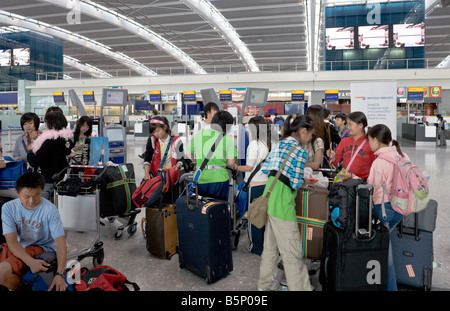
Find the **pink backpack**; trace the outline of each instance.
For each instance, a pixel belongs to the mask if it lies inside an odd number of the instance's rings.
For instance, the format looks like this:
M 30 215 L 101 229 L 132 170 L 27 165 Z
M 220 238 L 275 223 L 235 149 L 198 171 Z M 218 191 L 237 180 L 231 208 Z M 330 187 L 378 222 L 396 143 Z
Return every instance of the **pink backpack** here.
M 408 160 L 404 160 L 398 156 L 394 159 L 390 157 L 381 155 L 379 158 L 394 164 L 394 171 L 392 185 L 390 191 L 383 185 L 384 192 L 388 194 L 389 200 L 393 209 L 401 214 L 406 215 L 419 212 L 424 209 L 425 209 L 429 200 L 429 189 L 427 181 L 421 170 L 410 161 Z

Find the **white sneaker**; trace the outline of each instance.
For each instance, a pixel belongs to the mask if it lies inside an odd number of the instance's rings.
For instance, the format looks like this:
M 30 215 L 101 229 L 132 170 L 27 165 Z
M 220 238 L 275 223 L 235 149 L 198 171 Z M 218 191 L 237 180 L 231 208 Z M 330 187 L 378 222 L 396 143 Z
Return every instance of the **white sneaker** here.
M 278 281 L 274 281 L 270 286 L 265 289 L 262 289 L 258 288 L 258 291 L 277 291 L 280 287 L 280 283 Z

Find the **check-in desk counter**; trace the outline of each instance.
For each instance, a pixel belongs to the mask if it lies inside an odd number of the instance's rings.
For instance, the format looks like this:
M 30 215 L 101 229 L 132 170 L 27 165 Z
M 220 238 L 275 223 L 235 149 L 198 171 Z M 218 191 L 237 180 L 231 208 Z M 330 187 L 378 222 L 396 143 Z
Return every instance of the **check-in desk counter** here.
M 420 124 L 410 123 L 412 124 L 404 123 L 402 125 L 402 138 L 413 141 L 417 145 L 435 145 L 437 140 L 437 129 L 434 124 L 430 125 Z

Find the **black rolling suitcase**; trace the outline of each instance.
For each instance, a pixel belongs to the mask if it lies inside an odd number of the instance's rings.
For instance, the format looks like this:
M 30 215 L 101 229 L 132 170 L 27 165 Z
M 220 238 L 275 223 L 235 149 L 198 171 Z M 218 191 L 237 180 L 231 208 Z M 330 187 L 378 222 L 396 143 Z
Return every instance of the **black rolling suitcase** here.
M 415 213 L 404 216 L 402 222 L 391 233 L 391 239 L 393 256 L 395 267 L 397 282 L 400 288 L 404 285 L 415 288 L 425 290 L 431 290 L 432 283 L 433 261 L 433 232 L 436 226 L 437 210 L 438 203 L 434 200 L 430 200 L 426 208 L 419 213 Z
M 324 236 L 319 280 L 324 291 L 349 291 L 386 290 L 387 286 L 387 275 L 389 240 L 389 232 L 386 227 L 379 225 L 372 225 L 372 216 L 373 203 L 372 198 L 373 186 L 365 184 L 361 184 L 356 187 L 356 201 L 355 216 L 353 221 L 349 223 L 347 229 L 351 227 L 352 232 L 347 232 L 335 226 L 332 221 L 328 221 L 324 227 Z M 369 219 L 367 228 L 359 228 L 359 206 L 368 205 L 364 202 L 359 203 L 361 196 L 365 200 L 369 200 Z M 352 214 L 351 209 L 348 213 Z
M 194 195 L 186 195 L 188 192 L 187 188 L 185 194 L 177 199 L 176 203 L 178 236 L 178 246 L 179 264 L 180 268 L 186 268 L 205 279 L 208 284 L 214 282 L 227 275 L 233 270 L 231 240 L 231 221 L 228 202 L 215 200 L 206 201 L 198 197 L 198 192 Z M 189 179 L 189 182 L 196 182 Z

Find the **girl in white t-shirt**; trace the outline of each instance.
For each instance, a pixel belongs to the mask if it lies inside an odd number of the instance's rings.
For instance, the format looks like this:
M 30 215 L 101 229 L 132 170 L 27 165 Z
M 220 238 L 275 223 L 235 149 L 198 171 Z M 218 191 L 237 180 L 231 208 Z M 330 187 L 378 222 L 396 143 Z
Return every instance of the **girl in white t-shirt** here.
M 234 165 L 234 169 L 245 173 L 245 181 L 248 181 L 249 177 L 261 162 L 266 158 L 270 151 L 270 136 L 269 125 L 263 116 L 257 116 L 250 119 L 248 124 L 252 139 L 248 146 L 246 154 L 246 165 Z M 250 186 L 262 185 L 266 183 L 268 179 L 267 175 L 262 173 L 259 169 L 250 182 Z
M 235 164 L 234 169 L 245 173 L 245 182 L 247 183 L 254 170 L 259 166 L 257 165 L 266 159 L 271 149 L 270 128 L 270 123 L 261 116 L 257 116 L 249 119 L 249 129 L 251 133 L 251 141 L 248 146 L 246 154 L 246 165 L 239 166 Z M 261 165 L 257 173 L 254 175 L 249 184 L 248 193 L 248 205 L 255 199 L 259 197 L 263 194 L 265 186 L 268 180 L 268 175 L 262 173 Z M 260 255 L 263 250 L 263 245 L 264 227 L 259 229 L 249 223 L 247 230 L 249 237 L 249 244 L 247 249 L 251 252 Z

